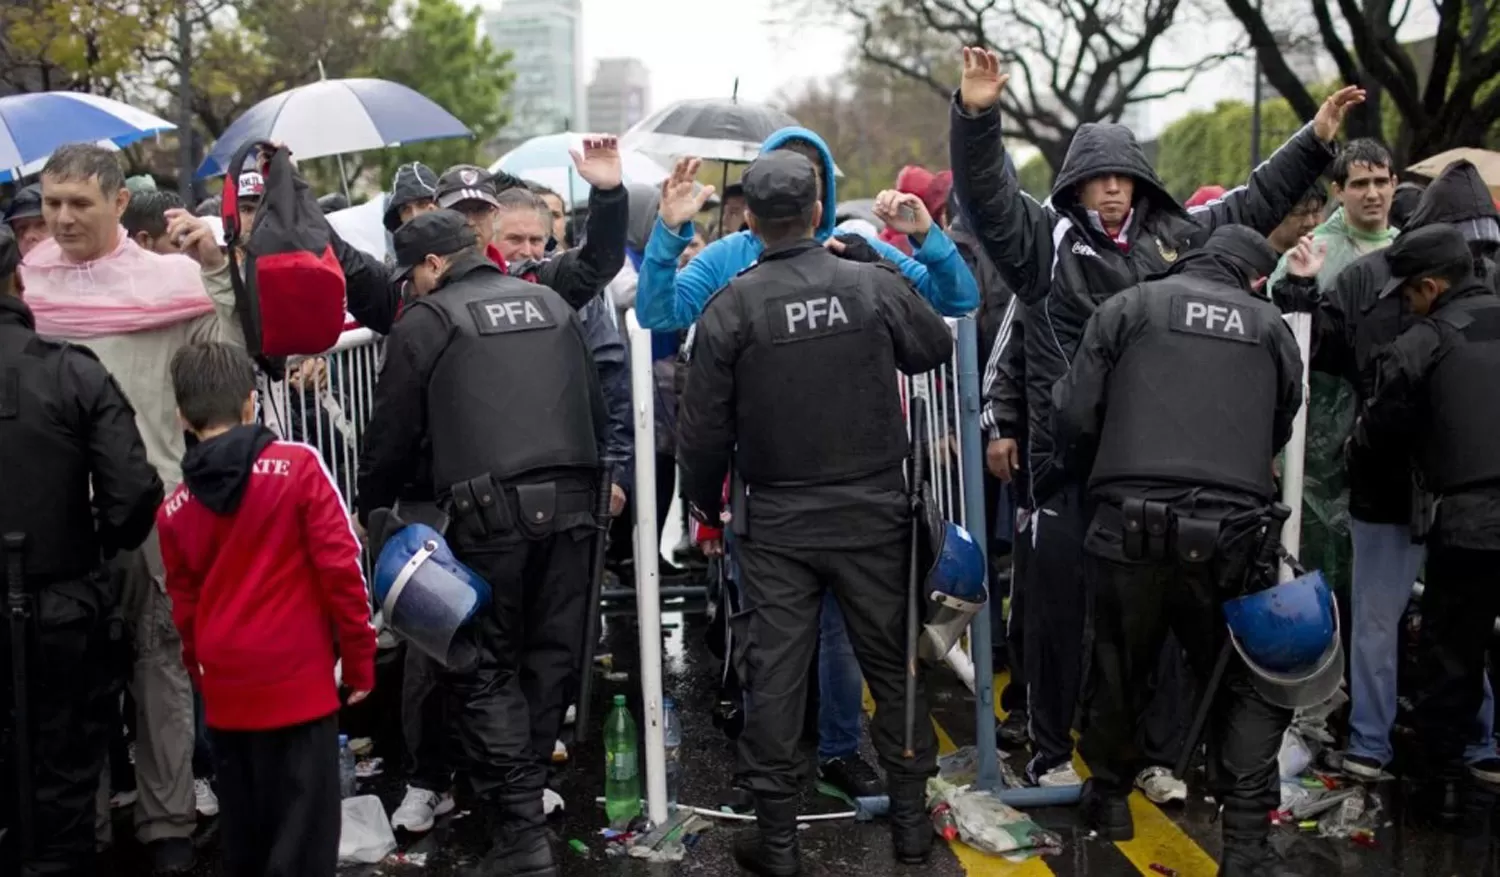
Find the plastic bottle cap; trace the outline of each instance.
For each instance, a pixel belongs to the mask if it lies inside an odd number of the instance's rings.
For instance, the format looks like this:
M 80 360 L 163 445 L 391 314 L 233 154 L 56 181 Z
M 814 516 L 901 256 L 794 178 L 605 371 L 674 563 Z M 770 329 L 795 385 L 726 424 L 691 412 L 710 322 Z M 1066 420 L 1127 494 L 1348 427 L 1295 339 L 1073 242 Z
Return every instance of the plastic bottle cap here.
M 617 694 L 613 696 L 613 705 L 622 707 L 626 705 L 626 696 L 621 694 Z
M 348 744 L 349 739 L 347 735 L 341 734 L 338 737 L 338 742 L 340 746 L 344 746 Z

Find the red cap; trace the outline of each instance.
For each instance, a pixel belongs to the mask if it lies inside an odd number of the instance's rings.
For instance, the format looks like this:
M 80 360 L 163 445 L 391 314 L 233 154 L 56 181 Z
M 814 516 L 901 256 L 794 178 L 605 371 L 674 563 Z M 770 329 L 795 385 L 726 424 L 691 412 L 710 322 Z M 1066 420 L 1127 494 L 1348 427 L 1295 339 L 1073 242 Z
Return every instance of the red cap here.
M 1221 198 L 1226 192 L 1225 188 L 1217 185 L 1202 186 L 1185 202 L 1184 206 L 1190 208 L 1202 206 L 1214 200 Z

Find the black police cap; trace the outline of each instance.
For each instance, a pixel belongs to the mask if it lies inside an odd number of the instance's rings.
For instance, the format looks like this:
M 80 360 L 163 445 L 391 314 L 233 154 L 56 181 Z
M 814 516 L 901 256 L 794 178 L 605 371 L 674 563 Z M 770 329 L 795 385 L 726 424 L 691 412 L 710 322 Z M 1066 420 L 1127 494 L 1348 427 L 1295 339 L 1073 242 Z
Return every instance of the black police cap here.
M 18 191 L 4 213 L 4 222 L 9 223 L 20 219 L 39 218 L 43 215 L 41 188 L 40 184 L 31 184 Z
M 394 247 L 397 265 L 395 279 L 402 279 L 429 255 L 449 256 L 477 247 L 477 237 L 464 216 L 456 211 L 444 209 L 418 215 L 402 225 L 394 234 Z
M 1392 294 L 1413 279 L 1428 276 L 1456 264 L 1469 261 L 1472 257 L 1463 233 L 1453 226 L 1445 223 L 1435 223 L 1400 235 L 1383 253 L 1392 277 L 1381 290 L 1382 297 Z
M 787 219 L 801 216 L 816 203 L 818 196 L 817 174 L 811 162 L 802 155 L 786 150 L 777 150 L 762 155 L 749 166 L 743 175 L 741 181 L 748 208 L 757 218 L 766 220 Z
M 1206 252 L 1211 252 L 1237 260 L 1249 270 L 1253 278 L 1268 277 L 1275 269 L 1279 258 L 1265 237 L 1247 226 L 1231 224 L 1217 227 L 1202 248 Z

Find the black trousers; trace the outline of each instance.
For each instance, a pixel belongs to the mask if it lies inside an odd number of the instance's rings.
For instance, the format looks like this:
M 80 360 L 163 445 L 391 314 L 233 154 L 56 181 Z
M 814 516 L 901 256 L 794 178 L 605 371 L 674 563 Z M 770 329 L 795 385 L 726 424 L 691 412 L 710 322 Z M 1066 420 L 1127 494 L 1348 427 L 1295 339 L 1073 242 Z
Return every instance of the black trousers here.
M 1079 701 L 1087 658 L 1084 641 L 1088 612 L 1088 597 L 1082 563 L 1084 533 L 1087 523 L 1086 501 L 1081 488 L 1067 485 L 1042 503 L 1030 518 L 1031 531 L 1021 536 L 1035 540 L 1025 561 L 1023 666 L 1028 683 L 1030 729 L 1034 753 L 1030 768 L 1037 775 L 1069 761 L 1073 751 L 1072 728 Z
M 1003 621 L 1003 627 L 996 639 L 1004 644 L 1009 659 L 1010 673 L 1009 680 L 1000 695 L 1000 705 L 1007 713 L 1028 710 L 1028 679 L 1026 673 L 1027 664 L 1025 660 L 1027 585 L 1032 553 L 1029 512 L 1025 529 L 1014 534 L 1009 587 L 1009 614 Z M 992 613 L 996 606 L 992 603 Z
M 746 726 L 738 741 L 739 775 L 749 791 L 772 798 L 798 794 L 809 773 L 798 746 L 807 707 L 807 686 L 818 641 L 820 610 L 825 590 L 832 589 L 842 611 L 859 665 L 876 705 L 871 734 L 880 761 L 893 785 L 909 780 L 924 780 L 936 771 L 936 742 L 924 689 L 918 684 L 913 759 L 903 758 L 904 716 L 906 587 L 909 545 L 905 539 L 865 548 L 812 550 L 781 547 L 747 538 L 737 542 L 745 609 L 733 618 L 736 665 L 746 692 Z
M 1120 510 L 1101 504 L 1089 531 L 1086 564 L 1094 597 L 1093 691 L 1089 722 L 1079 745 L 1100 790 L 1109 795 L 1127 796 L 1137 772 L 1149 763 L 1142 749 L 1142 722 L 1155 692 L 1152 685 L 1169 631 L 1177 637 L 1196 676 L 1206 682 L 1227 634 L 1221 602 L 1236 595 L 1260 539 L 1249 534 L 1222 537 L 1214 555 L 1207 563 L 1186 563 L 1173 554 L 1162 560 L 1134 562 L 1123 559 Z M 1277 754 L 1293 711 L 1270 705 L 1251 687 L 1246 666 L 1236 658 L 1229 665 L 1214 702 L 1207 731 L 1210 785 L 1226 809 L 1226 833 L 1232 828 L 1265 834 L 1266 814 L 1279 804 Z
M 402 701 L 402 724 L 406 739 L 411 785 L 441 794 L 451 788 L 453 770 L 450 757 L 452 736 L 451 726 L 447 720 L 447 699 L 439 681 L 443 669 L 441 664 L 419 649 L 408 645 L 404 660 Z
M 338 756 L 338 718 L 335 714 L 302 725 L 262 731 L 228 731 L 210 728 L 220 804 L 220 829 L 224 867 L 227 877 L 332 877 L 336 872 L 342 813 Z
M 1425 767 L 1422 775 L 1434 779 L 1457 780 L 1463 776 L 1463 753 L 1475 734 L 1473 718 L 1482 704 L 1486 654 L 1493 635 L 1494 620 L 1500 612 L 1500 552 L 1447 547 L 1435 541 L 1429 545 L 1426 567 L 1426 587 L 1421 600 L 1422 626 L 1419 653 L 1421 683 L 1413 720 L 1422 742 Z
M 450 668 L 442 673 L 448 719 L 457 738 L 464 763 L 457 765 L 466 778 L 459 791 L 471 794 L 476 802 L 496 801 L 509 794 L 540 797 L 567 706 L 576 694 L 586 613 L 592 528 L 575 527 L 533 540 L 514 533 L 474 541 L 458 536 L 454 546 L 457 556 L 492 586 L 493 610 L 467 630 L 477 646 L 473 666 Z
M 103 574 L 87 580 L 49 585 L 35 594 L 27 640 L 27 720 L 30 736 L 29 765 L 19 764 L 14 733 L 18 718 L 13 691 L 12 634 L 9 619 L 0 619 L 0 715 L 4 718 L 0 742 L 0 827 L 7 828 L 0 846 L 0 874 L 45 875 L 93 875 L 95 871 L 95 809 L 100 777 L 107 764 L 111 723 L 119 724 L 119 697 L 132 654 L 118 611 L 117 583 Z M 17 771 L 28 768 L 32 783 L 33 855 L 23 863 L 20 856 Z

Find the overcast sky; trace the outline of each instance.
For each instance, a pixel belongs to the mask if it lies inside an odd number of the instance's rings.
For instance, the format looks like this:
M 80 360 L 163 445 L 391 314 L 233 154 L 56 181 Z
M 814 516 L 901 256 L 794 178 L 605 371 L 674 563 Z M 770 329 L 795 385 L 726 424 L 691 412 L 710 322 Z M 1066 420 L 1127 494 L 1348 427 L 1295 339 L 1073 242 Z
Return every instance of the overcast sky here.
M 796 91 L 809 80 L 826 80 L 844 68 L 852 42 L 848 27 L 840 28 L 829 22 L 810 21 L 790 13 L 784 0 L 584 0 L 584 81 L 591 80 L 596 61 L 608 57 L 638 57 L 651 72 L 653 109 L 684 98 L 730 95 L 738 76 L 740 97 L 765 102 Z M 1145 114 L 1142 135 L 1151 136 L 1182 114 L 1237 95 L 1250 99 L 1249 64 L 1231 64 L 1200 77 L 1186 94 L 1154 103 Z M 1184 63 L 1211 43 L 1226 46 L 1235 40 L 1241 28 L 1231 20 L 1209 27 L 1195 26 L 1183 37 L 1158 45 L 1157 64 Z M 1434 16 L 1425 4 L 1417 3 L 1403 36 L 1431 34 Z M 464 0 L 470 5 L 504 8 L 502 0 Z

